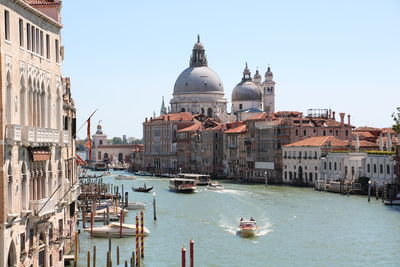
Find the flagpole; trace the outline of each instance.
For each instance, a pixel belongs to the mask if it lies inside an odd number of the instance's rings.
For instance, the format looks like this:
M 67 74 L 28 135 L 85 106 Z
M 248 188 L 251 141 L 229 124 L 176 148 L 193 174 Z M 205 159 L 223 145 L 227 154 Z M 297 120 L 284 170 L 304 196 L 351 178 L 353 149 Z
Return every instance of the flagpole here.
M 96 109 L 89 117 L 80 127 L 76 132 L 74 136 L 73 137 L 73 138 L 76 137 L 77 134 L 83 127 L 92 116 L 96 113 L 98 109 Z

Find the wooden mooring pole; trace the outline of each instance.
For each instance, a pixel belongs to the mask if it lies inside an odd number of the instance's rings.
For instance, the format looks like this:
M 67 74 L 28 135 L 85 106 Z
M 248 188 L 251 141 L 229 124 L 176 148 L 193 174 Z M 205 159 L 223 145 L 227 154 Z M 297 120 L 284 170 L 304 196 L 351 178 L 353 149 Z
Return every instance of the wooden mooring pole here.
M 96 267 L 96 246 L 94 246 L 93 249 L 93 267 Z
M 194 241 L 192 240 L 191 239 L 189 243 L 190 245 L 190 267 L 194 267 Z
M 181 266 L 184 267 L 186 266 L 186 249 L 183 247 L 181 251 L 181 256 L 182 260 L 181 262 Z
M 153 192 L 153 211 L 154 221 L 158 220 L 157 219 L 156 212 L 156 194 L 157 193 Z
M 140 256 L 139 243 L 139 234 L 140 236 L 139 229 L 139 218 L 140 217 L 136 216 L 136 266 L 139 266 L 140 262 L 140 258 L 139 254 Z
M 140 233 L 141 241 L 141 258 L 144 258 L 144 213 L 142 210 L 140 213 L 141 229 Z

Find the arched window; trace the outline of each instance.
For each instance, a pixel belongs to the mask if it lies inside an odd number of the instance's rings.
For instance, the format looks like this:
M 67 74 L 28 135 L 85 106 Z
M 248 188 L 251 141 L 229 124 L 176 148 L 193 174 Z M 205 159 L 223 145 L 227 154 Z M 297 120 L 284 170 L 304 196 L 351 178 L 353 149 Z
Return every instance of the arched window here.
M 377 167 L 375 163 L 373 166 L 373 170 L 375 174 L 377 171 Z
M 53 190 L 52 182 L 53 182 L 52 172 L 52 168 L 51 161 L 48 161 L 47 172 L 47 177 L 48 181 L 47 179 L 48 194 L 49 196 L 53 193 L 52 189 Z
M 8 188 L 8 201 L 7 199 L 8 205 L 8 213 L 12 214 L 13 208 L 13 178 L 12 171 L 11 160 L 8 165 L 8 185 L 7 190 Z
M 63 176 L 61 160 L 59 160 L 58 167 L 58 183 L 57 187 L 59 187 L 58 190 L 58 195 L 60 199 L 63 195 L 63 185 L 62 187 Z
M 43 83 L 41 84 L 40 99 L 40 111 L 39 115 L 40 119 L 40 126 L 44 128 L 46 127 L 46 101 L 45 88 Z
M 20 97 L 19 102 L 20 109 L 19 107 L 20 117 L 20 124 L 23 126 L 25 126 L 26 122 L 26 92 L 25 81 L 23 76 L 21 76 L 20 83 Z
M 181 112 L 185 112 L 185 108 L 181 108 Z
M 6 119 L 7 123 L 11 124 L 12 120 L 12 89 L 11 76 L 10 72 L 7 72 L 6 79 Z
M 391 169 L 389 164 L 387 164 L 387 174 L 390 174 L 390 169 Z
M 367 164 L 367 172 L 370 173 L 371 169 L 371 168 L 370 164 Z
M 383 166 L 384 165 L 380 164 L 380 173 L 383 174 Z
M 207 115 L 208 117 L 212 117 L 213 113 L 212 109 L 210 108 L 208 108 L 207 111 Z
M 123 155 L 124 154 L 120 153 L 118 155 L 118 160 L 119 162 L 123 162 Z
M 21 171 L 21 206 L 22 210 L 27 210 L 29 209 L 28 205 L 27 196 L 28 195 L 27 188 L 28 181 L 27 180 L 27 172 L 25 163 L 23 161 Z
M 201 108 L 201 114 L 205 115 L 204 114 L 205 112 L 204 108 Z
M 28 83 L 27 99 L 28 103 L 27 118 L 28 119 L 27 122 L 29 126 L 33 126 L 33 83 L 31 78 L 29 76 Z
M 47 91 L 47 115 L 48 113 L 47 118 L 47 128 L 51 128 L 52 126 L 51 121 L 51 117 L 53 117 L 49 114 L 51 114 L 52 104 L 51 91 L 50 86 L 48 86 Z

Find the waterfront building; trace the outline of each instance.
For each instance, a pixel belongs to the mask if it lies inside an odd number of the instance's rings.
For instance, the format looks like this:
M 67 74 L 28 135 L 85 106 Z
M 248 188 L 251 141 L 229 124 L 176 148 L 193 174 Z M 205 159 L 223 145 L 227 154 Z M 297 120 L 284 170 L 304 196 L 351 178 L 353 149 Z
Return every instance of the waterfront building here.
M 283 162 L 283 175 L 282 179 L 283 183 L 292 184 L 302 184 L 313 185 L 317 179 L 321 179 L 321 160 L 325 162 L 325 157 L 332 151 L 349 151 L 357 149 L 352 146 L 352 140 L 342 140 L 332 136 L 320 136 L 318 137 L 312 137 L 283 146 L 282 152 Z M 345 177 L 340 172 L 345 169 L 343 163 L 334 161 L 329 163 L 328 164 L 328 170 L 331 171 L 329 178 L 336 177 L 341 178 Z M 357 148 L 363 150 L 367 149 L 372 150 L 377 148 L 376 144 L 365 141 L 360 141 L 360 146 Z M 325 172 L 327 165 L 327 163 L 323 163 Z M 327 173 L 323 172 L 323 176 Z M 332 157 L 335 157 L 335 152 Z M 354 157 L 358 157 L 356 154 Z
M 61 33 L 62 25 L 60 20 L 61 2 L 57 0 L 52 1 L 16 0 L 10 1 L 0 0 L 0 98 L 3 112 L 0 117 L 0 132 L 4 139 L 0 146 L 0 159 L 3 164 L 3 170 L 0 174 L 0 251 L 0 266 L 64 266 L 64 255 L 70 253 L 77 222 L 76 201 L 79 191 L 76 174 L 75 149 L 75 137 L 76 123 L 74 102 L 71 97 L 70 79 L 62 77 L 61 62 L 63 58 L 63 47 L 61 43 Z
M 110 164 L 116 166 L 123 165 L 131 161 L 131 153 L 133 149 L 137 146 L 134 144 L 110 144 L 107 139 L 107 135 L 103 133 L 102 126 L 98 123 L 96 133 L 92 137 L 92 160 L 93 160 L 92 164 L 96 165 L 97 163 L 101 163 Z
M 238 179 L 244 177 L 244 173 L 246 169 L 246 153 L 244 145 L 244 141 L 246 137 L 246 124 L 242 122 L 226 124 L 227 130 L 224 131 L 223 141 L 224 149 L 223 155 L 224 155 L 223 163 L 226 175 L 231 178 Z
M 165 114 L 155 118 L 146 119 L 143 123 L 144 158 L 144 168 L 149 171 L 162 173 L 166 172 L 175 173 L 178 171 L 177 150 L 177 131 L 188 127 L 192 125 L 196 122 L 192 114 L 188 112 L 182 112 L 178 113 L 173 113 Z
M 144 146 L 141 144 L 136 144 L 138 145 L 134 145 L 134 147 L 131 151 L 131 163 L 130 170 L 133 171 L 138 171 L 143 170 L 144 166 L 144 157 L 143 152 Z
M 321 179 L 329 181 L 333 180 L 336 181 L 346 181 L 357 182 L 359 177 L 365 177 L 370 179 L 372 183 L 376 183 L 378 185 L 382 185 L 385 183 L 393 183 L 396 177 L 395 168 L 396 162 L 392 154 L 383 154 L 372 150 L 371 152 L 329 153 L 321 159 Z

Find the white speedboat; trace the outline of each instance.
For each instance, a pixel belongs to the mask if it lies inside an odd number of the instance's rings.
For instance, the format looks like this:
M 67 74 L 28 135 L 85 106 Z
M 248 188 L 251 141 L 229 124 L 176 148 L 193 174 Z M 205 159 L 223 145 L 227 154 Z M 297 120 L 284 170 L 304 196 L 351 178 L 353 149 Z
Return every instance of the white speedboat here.
M 224 188 L 221 184 L 217 183 L 211 183 L 207 186 L 207 190 L 211 190 L 220 191 L 224 189 Z
M 105 171 L 103 174 L 103 176 L 110 176 L 113 174 L 109 171 Z
M 120 207 L 110 206 L 109 209 L 109 213 L 111 214 L 120 215 L 122 210 L 123 210 L 124 214 L 128 211 L 127 210 Z M 96 210 L 96 215 L 101 215 L 102 217 L 104 213 L 107 214 L 107 208 L 104 208 Z
M 132 175 L 119 175 L 114 178 L 117 180 L 136 180 L 136 177 Z
M 254 219 L 252 218 L 249 220 L 245 220 L 241 219 L 239 227 L 239 234 L 244 237 L 249 237 L 257 235 L 257 231 L 258 227 Z
M 126 209 L 129 210 L 132 210 L 145 209 L 145 205 L 146 207 L 145 203 L 139 202 L 128 202 L 128 206 L 124 208 Z
M 122 228 L 119 222 L 113 222 L 115 223 L 111 223 L 106 226 L 98 227 L 94 227 L 93 230 L 92 235 L 98 237 L 125 237 L 136 236 L 136 225 L 134 224 L 122 224 Z M 143 233 L 144 231 L 144 236 L 148 236 L 151 232 L 145 227 L 144 226 Z M 91 234 L 91 230 L 90 227 L 83 230 L 87 232 Z M 139 226 L 139 234 L 141 230 Z

